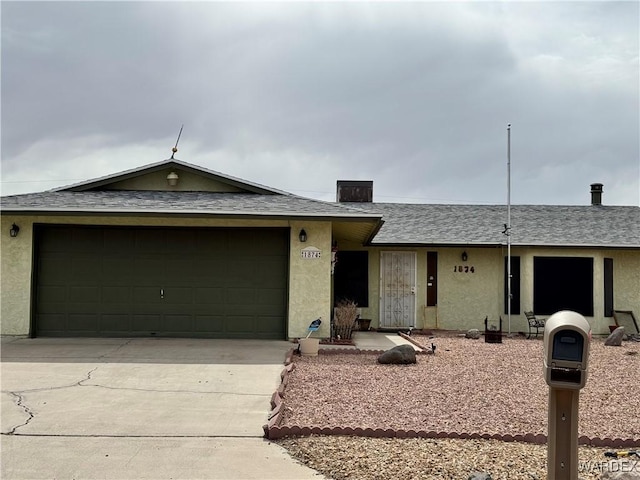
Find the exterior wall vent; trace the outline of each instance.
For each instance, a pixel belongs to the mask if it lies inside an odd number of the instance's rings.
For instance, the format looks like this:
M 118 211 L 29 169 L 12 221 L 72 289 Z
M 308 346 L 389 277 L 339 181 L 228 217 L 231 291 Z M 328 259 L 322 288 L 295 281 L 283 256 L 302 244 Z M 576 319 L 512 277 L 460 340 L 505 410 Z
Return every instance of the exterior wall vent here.
M 338 180 L 337 183 L 337 194 L 336 198 L 337 202 L 367 202 L 369 203 L 373 201 L 373 181 L 360 181 Z
M 599 183 L 594 183 L 590 185 L 591 187 L 591 205 L 602 205 L 603 184 Z

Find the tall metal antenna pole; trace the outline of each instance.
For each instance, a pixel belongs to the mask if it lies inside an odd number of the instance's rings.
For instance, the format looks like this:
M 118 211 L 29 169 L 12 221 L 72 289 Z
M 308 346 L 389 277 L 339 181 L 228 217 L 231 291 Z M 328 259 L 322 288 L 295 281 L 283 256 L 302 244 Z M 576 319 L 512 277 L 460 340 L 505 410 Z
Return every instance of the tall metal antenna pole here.
M 507 224 L 505 229 L 507 237 L 507 284 L 508 294 L 507 298 L 508 328 L 508 335 L 511 336 L 511 307 L 512 299 L 511 282 L 512 278 L 511 269 L 511 180 L 510 176 L 511 164 L 511 124 L 508 124 L 507 133 Z
M 172 149 L 172 154 L 171 159 L 174 159 L 174 156 L 178 149 L 177 147 L 180 139 L 183 128 L 184 125 L 182 125 L 178 135 L 177 140 L 175 145 Z

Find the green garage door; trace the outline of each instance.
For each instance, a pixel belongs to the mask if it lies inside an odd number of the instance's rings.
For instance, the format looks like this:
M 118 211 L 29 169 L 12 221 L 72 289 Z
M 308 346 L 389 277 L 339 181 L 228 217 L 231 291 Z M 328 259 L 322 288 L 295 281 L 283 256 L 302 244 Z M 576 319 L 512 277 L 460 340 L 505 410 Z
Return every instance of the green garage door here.
M 36 229 L 37 258 L 35 316 L 35 332 L 37 336 L 149 336 L 284 339 L 286 335 L 288 255 L 288 233 L 286 229 L 148 228 L 41 226 Z

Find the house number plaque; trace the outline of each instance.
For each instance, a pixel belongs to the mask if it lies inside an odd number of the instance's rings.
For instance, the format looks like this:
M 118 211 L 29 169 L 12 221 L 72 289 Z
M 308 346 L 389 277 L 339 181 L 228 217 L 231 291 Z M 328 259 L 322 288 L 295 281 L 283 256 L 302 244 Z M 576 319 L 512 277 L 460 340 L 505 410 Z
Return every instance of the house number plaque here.
M 301 250 L 301 258 L 306 259 L 310 259 L 321 258 L 321 250 L 315 247 L 307 247 Z

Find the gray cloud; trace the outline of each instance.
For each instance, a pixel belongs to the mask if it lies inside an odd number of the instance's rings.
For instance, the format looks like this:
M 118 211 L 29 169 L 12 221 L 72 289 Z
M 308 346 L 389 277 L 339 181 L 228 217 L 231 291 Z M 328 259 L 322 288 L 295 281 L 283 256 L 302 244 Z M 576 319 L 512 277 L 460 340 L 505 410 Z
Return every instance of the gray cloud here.
M 588 185 L 596 180 L 605 184 L 605 203 L 640 204 L 638 6 L 635 2 L 493 3 L 173 3 L 119 2 L 23 3 L 3 3 L 2 26 L 2 158 L 3 192 L 38 190 L 44 184 L 11 182 L 98 176 L 166 158 L 181 123 L 186 123 L 178 158 L 277 188 L 331 200 L 336 178 L 373 179 L 376 201 L 414 201 L 504 203 L 506 194 L 506 124 L 512 123 L 512 196 L 515 203 L 588 203 Z

